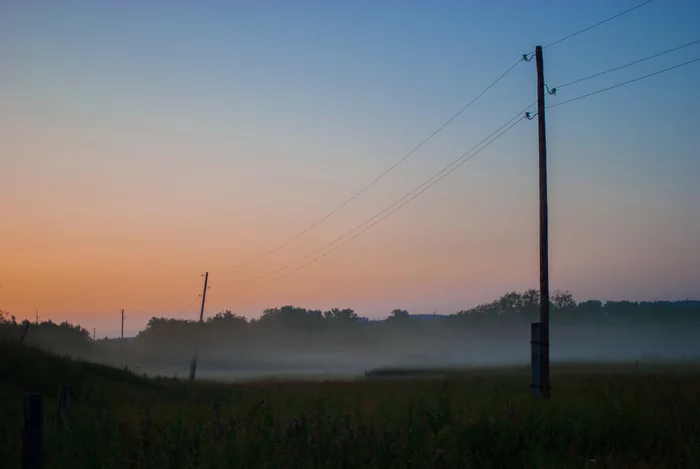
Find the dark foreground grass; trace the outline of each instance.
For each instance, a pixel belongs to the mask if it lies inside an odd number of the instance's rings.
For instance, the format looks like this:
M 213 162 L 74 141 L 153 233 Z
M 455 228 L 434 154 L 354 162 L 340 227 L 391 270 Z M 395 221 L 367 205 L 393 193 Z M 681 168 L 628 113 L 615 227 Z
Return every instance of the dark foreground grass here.
M 55 357 L 33 349 L 6 344 L 0 346 L 4 359 L 0 368 L 0 467 L 19 467 L 21 420 L 21 396 L 26 392 L 40 392 L 45 396 L 46 468 L 261 467 L 265 468 L 346 467 L 390 468 L 394 467 L 549 468 L 607 467 L 612 468 L 700 468 L 700 374 L 691 370 L 647 373 L 589 372 L 560 370 L 553 377 L 553 396 L 550 402 L 534 402 L 528 395 L 527 377 L 519 373 L 466 373 L 435 379 L 367 380 L 342 382 L 265 382 L 223 385 L 166 380 L 147 380 L 119 370 Z M 61 382 L 72 386 L 73 394 L 67 428 L 58 428 L 55 420 L 58 387 Z

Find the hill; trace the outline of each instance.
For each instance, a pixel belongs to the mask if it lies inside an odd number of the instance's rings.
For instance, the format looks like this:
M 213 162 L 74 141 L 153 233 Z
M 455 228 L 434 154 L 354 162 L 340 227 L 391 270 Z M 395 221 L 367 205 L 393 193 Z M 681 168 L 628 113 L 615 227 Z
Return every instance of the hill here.
M 44 398 L 45 427 L 49 429 L 55 428 L 56 422 L 58 393 L 60 385 L 65 385 L 70 388 L 73 410 L 82 415 L 85 410 L 91 413 L 101 408 L 106 409 L 113 405 L 114 398 L 118 396 L 122 399 L 135 399 L 143 393 L 172 393 L 173 388 L 163 385 L 163 381 L 146 379 L 131 372 L 55 354 L 32 346 L 23 346 L 14 341 L 0 340 L 0 354 L 3 358 L 0 362 L 0 413 L 3 417 L 3 421 L 0 425 L 0 459 L 3 463 L 3 467 L 19 467 L 19 459 L 21 443 L 22 407 L 22 397 L 28 393 L 40 393 Z M 89 407 L 85 407 L 83 403 L 89 403 Z
M 154 383 L 129 371 L 72 358 L 68 355 L 62 356 L 46 350 L 31 346 L 21 346 L 16 341 L 0 341 L 0 353 L 4 357 L 0 362 L 0 375 L 13 378 L 3 381 L 2 392 L 21 393 L 28 392 L 55 393 L 60 384 L 70 385 L 76 395 L 84 394 L 96 386 L 109 386 L 118 388 L 129 389 L 135 387 L 151 387 Z

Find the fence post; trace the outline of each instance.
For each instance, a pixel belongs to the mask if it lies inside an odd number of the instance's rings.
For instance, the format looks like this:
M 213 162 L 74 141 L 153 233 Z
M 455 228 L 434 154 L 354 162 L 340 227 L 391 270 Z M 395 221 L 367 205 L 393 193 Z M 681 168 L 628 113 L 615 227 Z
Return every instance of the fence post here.
M 22 469 L 43 469 L 44 463 L 43 419 L 43 397 L 39 394 L 31 394 L 24 396 L 23 400 L 24 422 L 22 449 Z
M 531 380 L 530 387 L 532 397 L 540 397 L 542 389 L 542 373 L 541 350 L 542 327 L 540 322 L 531 323 Z

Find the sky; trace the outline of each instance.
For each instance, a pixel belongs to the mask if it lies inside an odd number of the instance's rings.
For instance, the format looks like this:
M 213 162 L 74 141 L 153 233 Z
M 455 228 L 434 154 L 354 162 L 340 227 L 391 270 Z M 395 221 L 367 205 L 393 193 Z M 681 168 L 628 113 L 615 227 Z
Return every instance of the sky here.
M 639 3 L 635 1 L 236 2 L 3 0 L 0 4 L 0 215 L 0 307 L 22 318 L 67 320 L 112 337 L 119 331 L 120 309 L 126 309 L 126 334 L 136 333 L 151 316 L 197 318 L 204 271 L 211 273 L 205 315 L 226 309 L 254 318 L 265 308 L 292 304 L 312 308 L 352 307 L 362 316 L 383 317 L 396 307 L 419 313 L 453 313 L 493 299 L 508 291 L 536 288 L 539 280 L 537 123 L 525 119 L 450 175 L 392 215 L 328 255 L 291 274 L 252 289 L 280 273 L 253 280 L 304 257 L 374 216 L 492 133 L 537 98 L 535 62 L 523 62 L 438 134 L 365 192 L 311 230 L 268 256 L 235 269 L 286 241 L 329 213 L 409 152 L 536 45 L 546 45 Z M 700 97 L 700 61 L 672 71 L 547 111 L 551 288 L 571 290 L 577 300 L 650 300 L 700 298 L 700 134 L 696 118 Z M 693 0 L 659 0 L 544 50 L 545 82 L 552 87 L 700 39 L 700 3 Z M 700 57 L 700 43 L 644 63 L 561 89 L 546 102 L 553 104 Z

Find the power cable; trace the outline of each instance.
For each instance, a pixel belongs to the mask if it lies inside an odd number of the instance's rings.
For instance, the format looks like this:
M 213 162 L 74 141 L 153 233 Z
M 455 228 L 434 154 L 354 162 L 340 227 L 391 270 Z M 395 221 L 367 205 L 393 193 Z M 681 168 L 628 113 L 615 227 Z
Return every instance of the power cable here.
M 565 41 L 594 28 L 610 21 L 633 11 L 652 2 L 654 0 L 648 0 L 644 2 L 626 10 L 585 28 L 578 31 L 562 38 L 547 45 L 542 48 L 548 48 L 555 45 Z
M 225 273 L 253 263 L 273 253 L 289 244 L 305 234 L 339 211 L 354 200 L 404 161 L 424 145 L 460 115 L 478 99 L 507 75 L 523 60 L 529 60 L 528 54 L 524 54 L 522 58 L 516 62 L 495 80 L 485 89 L 471 101 L 462 108 L 435 131 L 376 178 L 362 188 L 348 199 L 321 218 L 287 240 L 262 254 L 254 258 L 224 270 L 220 273 Z M 654 0 L 648 0 L 644 2 L 580 30 L 575 32 L 549 44 L 543 47 L 546 48 L 551 47 L 592 29 L 635 10 L 652 2 Z
M 458 158 L 432 177 L 412 191 L 407 194 L 389 207 L 390 208 L 396 205 L 403 200 L 410 196 L 411 197 L 385 214 L 371 224 L 336 246 L 294 269 L 260 284 L 246 288 L 233 291 L 235 292 L 243 292 L 258 288 L 283 278 L 313 263 L 329 254 L 352 240 L 388 217 L 436 184 L 448 175 L 471 159 L 511 129 L 520 122 L 519 117 L 522 117 L 524 112 L 535 104 L 533 102 L 521 112 L 516 115 L 481 142 Z M 322 250 L 346 236 L 379 216 L 389 209 L 385 209 L 364 223 L 355 228 L 324 247 L 285 267 L 286 268 L 299 262 Z M 474 152 L 475 149 L 495 135 L 497 135 L 480 148 Z M 269 273 L 264 276 L 271 275 Z
M 475 156 L 484 149 L 514 127 L 520 121 L 516 119 L 524 113 L 536 103 L 532 103 L 481 142 L 455 160 L 432 177 L 374 216 L 323 247 L 284 267 L 247 281 L 254 281 L 284 270 L 320 252 L 376 219 L 375 221 L 339 244 L 325 252 L 292 270 L 282 274 L 267 281 L 247 288 L 237 290 L 233 292 L 244 292 L 264 286 L 288 276 L 297 271 L 319 260 L 352 240 L 388 217 L 417 197 Z M 700 57 L 677 65 L 605 88 L 600 90 L 547 106 L 547 109 L 563 105 L 636 82 L 651 77 L 700 61 Z
M 380 216 L 378 220 L 331 249 L 312 259 L 308 262 L 288 272 L 260 284 L 248 288 L 236 290 L 238 292 L 248 291 L 268 284 L 285 277 L 303 268 L 327 255 L 366 231 L 389 216 L 434 185 L 469 160 L 507 132 L 519 122 L 517 118 L 536 103 L 532 103 L 526 108 L 488 137 L 471 149 L 463 154 L 456 160 L 425 182 L 384 210 L 362 224 L 318 250 L 291 264 L 257 278 L 261 278 L 283 270 L 321 251 Z M 563 105 L 586 98 L 648 78 L 700 61 L 699 57 L 677 65 L 608 87 L 548 106 L 547 109 Z M 466 159 L 464 158 L 495 134 L 499 134 Z M 390 209 L 410 196 L 412 196 L 395 208 Z M 432 179 L 438 178 L 429 184 Z M 424 188 L 416 193 L 421 187 Z M 505 126 L 505 130 L 501 131 Z
M 182 317 L 183 314 L 189 310 L 201 297 L 201 295 L 199 295 L 194 299 L 178 313 L 174 316 L 178 318 L 178 319 Z
M 659 53 L 622 65 L 585 77 L 568 82 L 553 88 L 553 91 L 594 78 L 619 70 L 629 67 L 660 56 L 685 48 L 696 44 L 700 43 L 700 39 Z
M 270 255 L 278 250 L 294 241 L 308 232 L 342 209 L 366 191 L 418 150 L 452 122 L 480 98 L 510 73 L 523 59 L 521 58 L 511 66 L 490 84 L 474 98 L 461 108 L 437 129 L 401 158 L 377 177 L 341 204 L 329 212 L 324 216 L 284 242 L 254 258 L 222 271 L 220 273 L 228 272 L 250 264 Z
M 699 57 L 671 67 L 639 77 L 605 88 L 570 99 L 547 106 L 548 109 L 566 104 L 611 90 L 648 78 L 688 65 L 695 62 L 700 61 L 700 57 Z
M 320 252 L 341 240 L 384 214 L 429 183 L 462 159 L 507 126 L 525 111 L 534 105 L 533 103 L 520 113 L 504 124 L 499 128 L 459 157 L 444 168 L 387 207 L 362 223 L 325 245 L 301 258 L 282 267 L 253 278 L 237 282 L 239 284 L 248 283 L 259 280 L 287 269 L 299 263 Z

